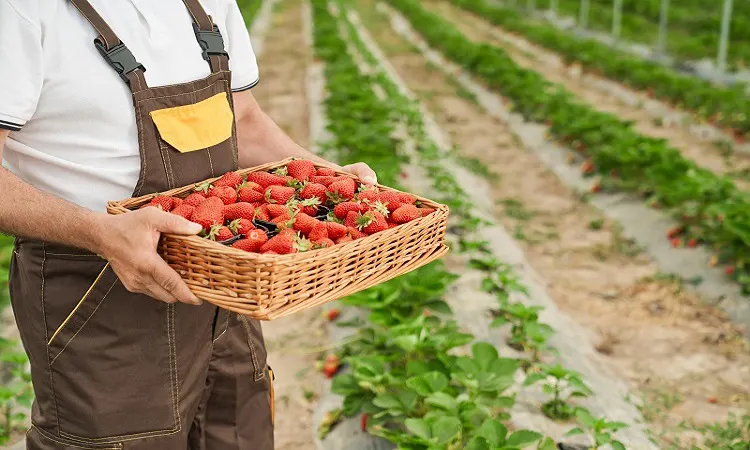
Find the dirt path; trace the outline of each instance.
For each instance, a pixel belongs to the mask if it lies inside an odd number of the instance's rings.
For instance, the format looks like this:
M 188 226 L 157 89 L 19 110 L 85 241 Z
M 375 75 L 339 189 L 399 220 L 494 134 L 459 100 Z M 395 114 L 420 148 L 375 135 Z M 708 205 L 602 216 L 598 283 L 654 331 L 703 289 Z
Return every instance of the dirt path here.
M 506 125 L 487 114 L 436 67 L 430 64 L 407 43 L 394 34 L 385 19 L 374 12 L 371 1 L 357 2 L 361 16 L 399 73 L 434 114 L 442 128 L 450 134 L 463 155 L 479 159 L 498 179 L 490 195 L 496 203 L 495 215 L 498 221 L 514 232 L 530 262 L 548 282 L 548 290 L 560 307 L 599 336 L 598 349 L 612 365 L 643 397 L 643 409 L 655 432 L 673 431 L 682 420 L 702 422 L 723 421 L 730 411 L 741 411 L 750 406 L 750 355 L 744 342 L 721 314 L 701 304 L 698 299 L 686 293 L 618 232 L 618 228 L 561 183 L 535 156 L 521 148 Z
M 718 174 L 726 174 L 735 179 L 738 185 L 750 190 L 750 155 L 741 152 L 731 151 L 729 147 L 718 146 L 712 142 L 700 139 L 683 126 L 676 124 L 669 126 L 660 118 L 653 117 L 637 106 L 627 105 L 610 93 L 595 88 L 577 73 L 557 64 L 553 64 L 550 58 L 537 58 L 513 44 L 521 38 L 505 32 L 479 17 L 443 1 L 428 0 L 429 7 L 453 23 L 470 39 L 496 44 L 506 50 L 521 67 L 533 70 L 543 75 L 547 80 L 564 86 L 582 100 L 595 106 L 598 110 L 611 113 L 626 121 L 633 121 L 635 129 L 644 135 L 667 140 L 669 144 L 700 165 Z
M 313 430 L 312 415 L 321 384 L 321 377 L 313 368 L 320 349 L 314 348 L 327 342 L 319 308 L 312 309 L 264 324 L 263 328 L 269 353 L 269 363 L 276 375 L 276 450 L 308 450 L 313 448 Z M 270 30 L 265 40 L 265 48 L 259 62 L 262 82 L 252 91 L 265 112 L 297 142 L 305 147 L 310 145 L 308 110 L 306 94 L 306 78 L 307 68 L 311 60 L 311 53 L 306 41 L 303 19 L 303 0 L 283 0 L 276 5 Z

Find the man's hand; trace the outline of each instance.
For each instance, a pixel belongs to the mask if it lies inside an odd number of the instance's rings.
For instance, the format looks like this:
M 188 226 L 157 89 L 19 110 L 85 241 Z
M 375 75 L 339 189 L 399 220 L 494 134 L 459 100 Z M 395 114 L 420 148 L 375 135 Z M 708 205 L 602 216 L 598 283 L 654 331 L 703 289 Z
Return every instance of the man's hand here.
M 362 162 L 356 163 L 341 167 L 343 171 L 350 173 L 356 176 L 366 185 L 372 185 L 377 183 L 377 178 L 376 174 L 366 163 Z
M 178 216 L 165 212 L 153 207 L 149 207 L 117 216 L 102 216 L 102 229 L 105 234 L 101 239 L 99 254 L 109 261 L 111 266 L 128 291 L 145 294 L 167 303 L 181 302 L 198 305 L 202 303 L 188 288 L 186 284 L 181 278 L 156 252 L 157 244 L 161 233 L 169 233 L 189 235 L 196 234 L 201 230 L 201 226 Z

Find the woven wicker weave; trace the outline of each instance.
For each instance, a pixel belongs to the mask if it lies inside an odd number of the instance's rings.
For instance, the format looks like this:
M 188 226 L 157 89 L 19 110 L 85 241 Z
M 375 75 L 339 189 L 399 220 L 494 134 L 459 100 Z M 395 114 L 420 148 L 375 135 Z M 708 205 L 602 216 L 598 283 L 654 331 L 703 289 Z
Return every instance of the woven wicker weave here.
M 287 255 L 267 255 L 246 252 L 196 236 L 164 235 L 160 241 L 158 251 L 171 267 L 178 272 L 197 296 L 218 306 L 259 320 L 271 320 L 352 294 L 411 271 L 443 256 L 448 250 L 444 242 L 449 211 L 447 207 L 424 198 L 416 197 L 427 207 L 436 209 L 434 213 L 403 225 L 360 239 L 328 248 Z M 157 195 L 185 197 L 200 183 L 160 193 L 108 203 L 109 214 L 122 214 L 146 204 Z M 267 171 L 287 164 L 291 159 L 238 171 L 243 176 L 256 171 Z M 394 190 L 384 186 L 378 186 L 382 190 Z M 341 175 L 351 175 L 337 171 Z

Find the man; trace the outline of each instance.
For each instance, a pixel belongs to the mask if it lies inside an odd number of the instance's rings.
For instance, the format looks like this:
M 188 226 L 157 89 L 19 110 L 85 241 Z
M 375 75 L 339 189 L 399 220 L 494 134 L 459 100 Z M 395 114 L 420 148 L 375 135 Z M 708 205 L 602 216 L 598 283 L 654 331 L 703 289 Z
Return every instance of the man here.
M 36 396 L 27 441 L 28 449 L 273 449 L 273 432 L 266 356 L 259 323 L 202 303 L 155 251 L 160 232 L 196 234 L 201 226 L 151 207 L 117 217 L 104 214 L 106 201 L 167 190 L 233 170 L 294 156 L 317 159 L 286 136 L 257 105 L 249 89 L 258 82 L 258 69 L 245 26 L 235 0 L 0 0 L 0 148 L 6 169 L 0 169 L 0 230 L 17 236 L 10 281 L 12 303 L 22 340 L 29 357 Z M 363 162 L 344 168 L 368 183 L 375 183 L 375 174 Z

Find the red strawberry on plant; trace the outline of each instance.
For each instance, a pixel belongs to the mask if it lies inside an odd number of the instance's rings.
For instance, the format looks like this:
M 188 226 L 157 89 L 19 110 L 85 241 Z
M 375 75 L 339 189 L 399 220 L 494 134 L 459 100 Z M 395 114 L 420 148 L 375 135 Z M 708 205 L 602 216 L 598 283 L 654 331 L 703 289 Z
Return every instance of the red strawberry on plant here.
M 675 238 L 671 240 L 671 246 L 675 248 L 677 248 L 681 247 L 682 242 L 680 238 Z
M 317 170 L 313 162 L 309 160 L 294 160 L 287 164 L 287 174 L 297 180 L 302 181 L 308 181 L 311 176 L 315 176 L 317 174 Z
M 268 236 L 263 230 L 255 229 L 248 232 L 245 239 L 241 239 L 232 244 L 232 247 L 251 252 L 258 252 L 264 244 L 268 242 Z
M 255 219 L 268 222 L 269 220 L 270 222 L 271 217 L 268 210 L 268 205 L 264 204 L 257 208 L 256 210 Z
M 422 214 L 418 207 L 408 204 L 406 204 L 401 206 L 392 213 L 390 217 L 391 221 L 399 224 L 403 224 L 422 217 Z
M 237 198 L 237 193 L 233 187 L 227 186 L 217 186 L 209 191 L 209 196 L 216 197 L 220 198 L 225 205 L 232 204 L 236 202 Z
M 727 276 L 731 276 L 734 274 L 735 270 L 736 269 L 732 266 L 729 266 L 725 268 L 725 273 Z
M 314 176 L 310 178 L 310 182 L 318 184 L 321 184 L 327 187 L 338 179 L 337 178 L 336 176 Z
M 234 235 L 231 230 L 227 227 L 222 225 L 213 225 L 210 230 L 207 237 L 211 240 L 216 241 L 224 241 L 232 238 Z
M 231 221 L 237 219 L 242 218 L 250 220 L 253 220 L 255 216 L 255 209 L 252 204 L 244 202 L 225 205 L 224 210 L 224 214 L 225 220 Z
M 670 228 L 667 233 L 667 237 L 671 239 L 672 238 L 679 235 L 683 231 L 682 227 L 678 226 L 677 226 Z
M 251 219 L 243 218 L 239 218 L 234 220 L 229 223 L 228 227 L 234 234 L 241 235 L 245 235 L 252 230 L 256 229 L 256 228 Z
M 193 212 L 194 212 L 195 208 L 194 206 L 187 204 L 182 204 L 171 211 L 172 214 L 175 214 L 190 220 Z
M 300 190 L 299 197 L 302 199 L 308 199 L 317 198 L 321 201 L 323 201 L 327 198 L 326 195 L 327 190 L 326 186 L 321 184 L 315 183 L 306 183 L 301 191 Z
M 360 428 L 362 432 L 367 432 L 368 415 L 367 413 L 363 413 L 361 414 L 360 423 Z
M 147 206 L 153 206 L 161 209 L 167 212 L 171 211 L 173 208 L 174 200 L 172 197 L 164 196 L 155 196 L 150 202 Z
M 313 219 L 317 222 L 312 228 L 308 234 L 308 239 L 314 242 L 320 241 L 324 239 L 328 239 L 329 235 L 328 234 L 328 229 L 325 223 Z
M 275 218 L 285 214 L 289 215 L 289 210 L 288 206 L 281 204 L 267 204 L 266 207 L 267 211 L 271 218 Z
M 346 201 L 352 200 L 356 191 L 356 183 L 354 179 L 347 177 L 339 177 L 336 181 L 330 184 L 327 188 L 327 195 L 329 200 L 334 203 L 340 203 Z
M 340 363 L 339 358 L 335 355 L 329 355 L 326 359 L 323 366 L 323 372 L 328 379 L 333 378 L 337 372 L 339 368 Z
M 691 248 L 695 248 L 697 246 L 698 242 L 696 239 L 690 239 L 687 244 L 687 246 Z
M 266 191 L 265 194 L 266 201 L 269 203 L 281 204 L 285 204 L 295 196 L 296 191 L 293 187 L 281 186 L 269 186 Z
M 340 310 L 337 308 L 330 308 L 332 309 L 328 310 L 326 315 L 328 320 L 331 321 L 335 321 L 340 315 Z
M 255 183 L 261 186 L 264 190 L 273 185 L 280 186 L 286 186 L 286 179 L 280 176 L 276 175 L 266 172 L 253 172 L 247 175 L 247 181 Z
M 319 167 L 321 168 L 317 168 L 317 172 L 316 175 L 319 176 L 331 176 L 335 177 L 337 173 L 333 169 L 325 167 Z
M 335 240 L 344 236 L 347 234 L 347 228 L 345 225 L 334 222 L 325 222 L 326 227 L 328 235 L 331 239 Z
M 210 230 L 213 225 L 222 225 L 224 222 L 224 203 L 217 197 L 209 197 L 195 209 L 191 217 L 191 221 L 199 224 L 206 230 Z
M 349 202 L 338 203 L 334 208 L 334 215 L 338 218 L 342 220 L 346 218 L 349 212 L 362 212 L 362 207 L 361 203 Z
M 298 231 L 306 235 L 308 235 L 316 226 L 323 224 L 320 221 L 304 213 L 298 213 L 295 218 L 293 228 Z
M 190 206 L 196 207 L 205 201 L 206 197 L 203 195 L 199 193 L 193 193 L 184 199 L 183 204 L 192 205 Z
M 260 192 L 250 187 L 245 187 L 239 188 L 238 193 L 238 201 L 250 203 L 261 202 L 265 201 L 265 196 L 263 192 Z
M 228 186 L 235 189 L 243 183 L 243 177 L 234 172 L 226 172 L 217 180 L 213 183 L 214 187 L 223 186 Z

